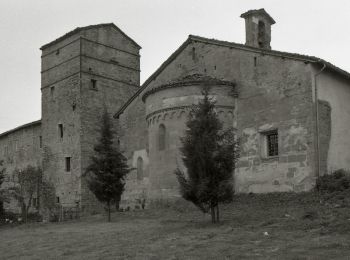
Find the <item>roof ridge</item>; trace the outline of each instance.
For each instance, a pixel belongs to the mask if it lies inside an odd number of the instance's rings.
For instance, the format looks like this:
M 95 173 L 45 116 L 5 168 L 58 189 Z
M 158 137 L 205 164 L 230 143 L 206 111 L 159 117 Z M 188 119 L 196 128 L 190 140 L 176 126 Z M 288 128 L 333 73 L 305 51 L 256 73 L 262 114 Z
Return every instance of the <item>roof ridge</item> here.
M 139 45 L 131 38 L 117 26 L 112 22 L 110 23 L 103 23 L 92 25 L 85 26 L 81 27 L 77 27 L 74 29 L 65 34 L 46 44 L 44 44 L 41 48 L 40 46 L 40 50 L 42 50 L 55 44 L 63 40 L 68 37 L 78 33 L 81 31 L 88 29 L 101 27 L 106 26 L 111 26 L 116 29 L 123 35 L 136 45 L 140 50 L 141 48 L 141 46 Z
M 184 43 L 169 56 L 158 68 L 154 73 L 150 75 L 137 92 L 132 96 L 129 99 L 115 114 L 114 117 L 117 118 L 129 105 L 148 85 L 152 80 L 158 76 L 161 72 L 189 43 L 193 41 L 199 41 L 210 44 L 216 44 L 222 46 L 256 52 L 263 54 L 277 56 L 291 59 L 300 60 L 306 62 L 321 63 L 326 65 L 330 69 L 336 72 L 349 79 L 350 79 L 350 73 L 336 66 L 329 62 L 318 57 L 286 52 L 258 48 L 256 47 L 248 46 L 244 44 L 237 43 L 214 39 L 207 38 L 190 34 Z
M 24 128 L 32 126 L 37 124 L 41 124 L 41 119 L 39 120 L 33 121 L 29 123 L 24 124 L 14 128 L 6 131 L 2 133 L 0 133 L 0 138 L 7 135 L 19 130 L 23 129 Z

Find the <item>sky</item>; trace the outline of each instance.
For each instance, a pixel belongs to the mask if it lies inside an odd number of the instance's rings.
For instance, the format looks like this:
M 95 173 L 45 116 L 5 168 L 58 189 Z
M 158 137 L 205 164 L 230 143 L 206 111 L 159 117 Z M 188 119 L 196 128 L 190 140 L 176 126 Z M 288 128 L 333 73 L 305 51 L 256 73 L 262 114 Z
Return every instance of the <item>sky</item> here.
M 252 9 L 264 8 L 276 21 L 272 28 L 271 49 L 320 57 L 350 72 L 349 48 L 350 44 L 350 35 L 348 27 L 350 23 L 350 0 L 296 0 L 292 1 L 272 0 L 85 0 L 0 0 L 0 133 L 41 118 L 40 66 L 41 46 L 78 27 L 101 23 L 114 23 L 141 46 L 141 84 L 186 40 L 189 34 L 239 43 L 245 43 L 245 26 L 240 14 Z

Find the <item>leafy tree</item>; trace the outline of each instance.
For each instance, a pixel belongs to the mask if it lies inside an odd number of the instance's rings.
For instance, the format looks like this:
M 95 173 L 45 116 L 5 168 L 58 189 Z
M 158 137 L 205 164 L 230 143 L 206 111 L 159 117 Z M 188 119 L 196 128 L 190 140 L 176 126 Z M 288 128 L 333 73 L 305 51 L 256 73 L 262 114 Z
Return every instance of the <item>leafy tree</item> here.
M 3 166 L 3 160 L 0 160 L 0 168 L 1 166 L 0 173 L 0 217 L 4 212 L 4 202 L 6 201 L 6 197 L 4 192 L 1 188 L 2 184 L 4 181 L 6 168 L 4 167 Z
M 187 129 L 184 136 L 181 140 L 183 146 L 180 149 L 186 170 L 186 173 L 177 168 L 175 172 L 180 185 L 180 191 L 183 198 L 193 203 L 201 210 L 206 213 L 210 211 L 213 223 L 219 222 L 219 203 L 231 202 L 234 194 L 233 181 L 233 173 L 235 166 L 236 159 L 238 158 L 238 145 L 235 140 L 234 133 L 232 128 L 223 130 L 223 125 L 220 121 L 215 111 L 215 102 L 209 99 L 208 94 L 208 88 L 203 91 L 204 98 L 198 104 L 193 106 L 189 117 L 186 123 Z
M 9 188 L 10 193 L 19 203 L 21 207 L 21 213 L 23 218 L 26 223 L 28 214 L 28 213 L 32 205 L 32 201 L 34 194 L 38 194 L 42 180 L 42 170 L 38 167 L 28 166 L 22 170 L 14 169 L 14 176 L 16 177 L 17 181 L 14 186 Z
M 125 182 L 125 177 L 131 170 L 127 164 L 127 160 L 125 157 L 113 143 L 113 139 L 114 133 L 110 116 L 105 109 L 101 122 L 101 135 L 98 144 L 93 147 L 95 152 L 91 159 L 91 163 L 87 168 L 85 175 L 87 178 L 87 183 L 89 188 L 94 194 L 98 200 L 107 206 L 108 214 L 108 221 L 111 221 L 111 204 L 119 204 L 121 196 L 124 190 Z

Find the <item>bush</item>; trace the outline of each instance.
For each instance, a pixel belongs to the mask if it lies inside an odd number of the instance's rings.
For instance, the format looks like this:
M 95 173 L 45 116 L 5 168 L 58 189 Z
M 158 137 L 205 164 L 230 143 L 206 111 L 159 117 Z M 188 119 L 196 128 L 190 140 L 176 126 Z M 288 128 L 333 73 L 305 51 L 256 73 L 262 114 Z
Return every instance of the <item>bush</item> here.
M 330 174 L 322 175 L 324 176 L 319 177 L 316 183 L 316 187 L 318 191 L 324 192 L 328 192 L 332 193 L 333 192 L 342 191 L 350 189 L 350 172 L 343 169 L 339 169 Z
M 13 224 L 21 222 L 21 214 L 17 214 L 12 212 L 3 212 L 5 213 L 0 216 L 0 226 L 2 225 L 9 224 Z
M 28 222 L 42 222 L 43 220 L 42 216 L 37 212 L 33 212 L 35 213 L 28 213 L 27 219 L 28 217 Z

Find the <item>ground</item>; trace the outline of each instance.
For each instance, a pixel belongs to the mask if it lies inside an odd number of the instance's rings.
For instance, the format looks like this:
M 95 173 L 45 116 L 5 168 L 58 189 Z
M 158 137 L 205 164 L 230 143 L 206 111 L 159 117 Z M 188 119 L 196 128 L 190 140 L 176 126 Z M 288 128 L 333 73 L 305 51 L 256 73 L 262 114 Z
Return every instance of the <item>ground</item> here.
M 97 215 L 83 218 L 78 221 L 74 221 L 59 223 L 40 223 L 24 225 L 13 227 L 8 226 L 0 228 L 0 259 L 347 259 L 350 254 L 350 211 L 348 194 L 338 194 L 329 199 L 311 193 L 291 194 L 284 194 L 278 193 L 266 195 L 241 195 L 236 197 L 234 202 L 222 207 L 221 224 L 211 224 L 209 216 L 204 215 L 196 209 L 183 203 L 170 206 L 164 206 L 160 209 L 150 209 L 131 212 L 120 212 L 112 214 L 112 222 L 108 223 L 105 216 Z

